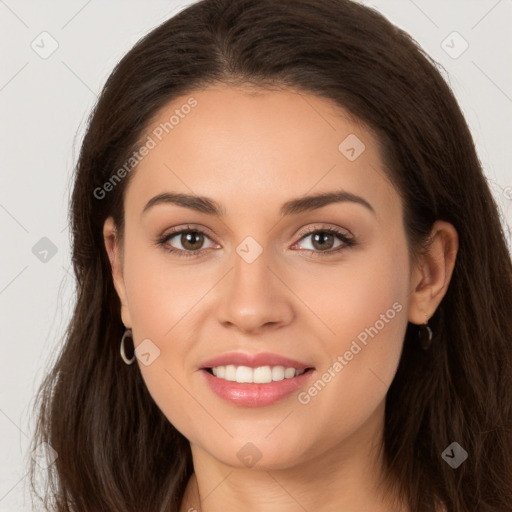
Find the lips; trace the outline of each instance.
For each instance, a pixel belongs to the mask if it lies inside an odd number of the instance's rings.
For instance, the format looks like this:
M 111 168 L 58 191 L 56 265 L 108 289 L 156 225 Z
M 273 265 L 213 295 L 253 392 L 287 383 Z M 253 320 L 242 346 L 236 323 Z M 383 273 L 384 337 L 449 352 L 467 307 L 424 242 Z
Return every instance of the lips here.
M 206 361 L 200 365 L 200 368 L 204 369 L 230 365 L 239 366 L 244 366 L 254 368 L 268 366 L 282 366 L 286 368 L 294 368 L 298 370 L 304 370 L 308 368 L 312 368 L 312 366 L 302 362 L 272 353 L 247 354 L 245 353 L 235 352 L 233 353 L 224 354 Z
M 303 362 L 275 354 L 267 353 L 254 354 L 238 353 L 230 353 L 213 358 L 201 364 L 201 372 L 210 388 L 218 396 L 234 405 L 246 407 L 256 407 L 269 405 L 289 395 L 304 386 L 314 372 L 314 367 Z M 251 374 L 251 378 L 240 379 L 240 374 L 246 375 Z M 266 379 L 257 376 L 267 375 Z M 272 379 L 267 379 L 270 374 Z

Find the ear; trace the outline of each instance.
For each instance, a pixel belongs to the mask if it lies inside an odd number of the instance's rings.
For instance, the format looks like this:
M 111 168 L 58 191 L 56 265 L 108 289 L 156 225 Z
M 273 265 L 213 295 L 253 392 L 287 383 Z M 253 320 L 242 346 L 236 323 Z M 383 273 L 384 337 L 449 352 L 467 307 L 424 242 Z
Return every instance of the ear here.
M 127 302 L 126 292 L 123 273 L 122 252 L 118 238 L 114 221 L 112 217 L 108 217 L 104 223 L 103 232 L 103 236 L 106 249 L 110 262 L 112 270 L 113 283 L 121 303 L 121 316 L 123 324 L 128 328 L 132 327 L 131 319 Z
M 433 315 L 447 291 L 452 275 L 455 264 L 458 248 L 458 234 L 452 224 L 444 221 L 436 221 L 433 226 L 430 235 L 431 244 L 427 251 L 419 256 L 417 265 L 412 269 L 411 284 L 411 291 L 409 303 L 409 322 L 419 325 L 425 324 Z

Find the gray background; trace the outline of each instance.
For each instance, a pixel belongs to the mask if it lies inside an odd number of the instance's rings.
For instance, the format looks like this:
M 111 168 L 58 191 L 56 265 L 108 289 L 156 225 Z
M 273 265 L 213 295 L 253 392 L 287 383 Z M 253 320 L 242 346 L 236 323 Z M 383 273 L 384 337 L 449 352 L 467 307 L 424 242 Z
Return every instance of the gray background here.
M 33 429 L 31 411 L 35 391 L 61 342 L 74 299 L 74 284 L 70 265 L 67 209 L 71 185 L 70 178 L 87 116 L 104 82 L 116 63 L 140 37 L 190 3 L 168 1 L 74 0 L 38 2 L 23 0 L 0 0 L 0 42 L 2 46 L 0 73 L 0 177 L 0 224 L 2 244 L 0 270 L 1 357 L 0 362 L 0 511 L 31 511 L 27 485 L 28 442 Z M 443 65 L 475 138 L 478 152 L 493 192 L 500 206 L 509 244 L 512 221 L 512 143 L 510 139 L 512 120 L 512 37 L 512 0 L 377 0 L 362 2 L 375 8 L 413 36 L 434 59 Z M 56 45 L 57 49 L 49 56 L 45 55 Z

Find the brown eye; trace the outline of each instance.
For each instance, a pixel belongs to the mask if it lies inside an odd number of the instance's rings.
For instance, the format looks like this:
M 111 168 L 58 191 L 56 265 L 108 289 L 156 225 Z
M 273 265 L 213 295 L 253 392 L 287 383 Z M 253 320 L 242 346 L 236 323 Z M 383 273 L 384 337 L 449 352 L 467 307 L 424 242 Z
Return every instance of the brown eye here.
M 206 239 L 210 239 L 207 235 L 199 230 L 190 228 L 188 229 L 176 230 L 171 233 L 164 235 L 157 240 L 157 244 L 169 252 L 181 256 L 195 256 L 206 250 L 203 246 Z
M 200 250 L 201 246 L 204 241 L 204 235 L 197 231 L 189 231 L 187 232 L 182 232 L 181 234 L 180 241 L 183 247 L 186 249 L 194 251 L 195 250 Z
M 319 250 L 326 249 L 331 249 L 334 244 L 334 236 L 330 233 L 322 232 L 318 232 L 312 235 L 312 242 L 313 246 Z
M 311 239 L 310 246 L 312 247 L 303 249 L 317 255 L 331 255 L 356 245 L 355 241 L 345 233 L 332 228 L 317 229 L 311 230 L 302 236 L 299 243 L 302 245 L 304 240 Z M 337 238 L 339 243 L 335 245 Z

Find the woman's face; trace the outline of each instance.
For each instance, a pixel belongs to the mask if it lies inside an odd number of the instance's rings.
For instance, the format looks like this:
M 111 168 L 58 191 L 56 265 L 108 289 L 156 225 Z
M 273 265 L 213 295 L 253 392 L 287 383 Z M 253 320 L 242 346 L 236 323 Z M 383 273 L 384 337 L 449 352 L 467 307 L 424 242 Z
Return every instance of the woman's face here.
M 231 466 L 290 467 L 334 451 L 356 449 L 354 441 L 374 438 L 382 429 L 385 397 L 398 365 L 411 304 L 411 271 L 398 192 L 387 181 L 374 137 L 325 99 L 290 91 L 268 92 L 217 86 L 180 98 L 160 111 L 142 139 L 146 145 L 125 195 L 125 232 L 122 270 L 117 255 L 114 264 L 115 285 L 121 299 L 123 323 L 132 328 L 140 371 L 153 399 L 171 423 L 190 440 L 194 449 Z M 173 194 L 180 194 L 179 204 L 170 201 Z

